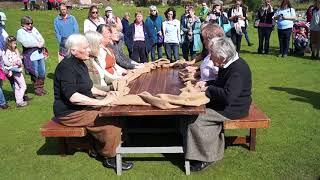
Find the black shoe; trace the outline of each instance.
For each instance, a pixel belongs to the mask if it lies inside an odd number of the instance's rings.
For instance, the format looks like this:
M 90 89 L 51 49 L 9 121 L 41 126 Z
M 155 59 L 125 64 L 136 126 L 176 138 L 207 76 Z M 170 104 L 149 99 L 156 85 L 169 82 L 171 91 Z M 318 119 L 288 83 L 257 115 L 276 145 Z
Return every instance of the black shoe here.
M 3 109 L 8 109 L 9 107 L 9 105 L 7 104 L 3 104 L 5 105 L 0 105 L 0 108 Z
M 209 162 L 197 161 L 193 161 L 191 162 L 190 163 L 190 170 L 191 172 L 195 172 L 200 171 L 206 168 L 214 162 Z
M 23 95 L 23 100 L 26 101 L 31 101 L 32 99 L 32 98 L 27 96 L 26 94 L 24 97 Z
M 111 168 L 116 169 L 116 158 L 114 157 L 110 158 L 105 158 L 103 161 L 103 165 L 108 168 Z M 122 170 L 129 170 L 133 167 L 133 163 L 132 162 L 128 162 L 122 161 Z

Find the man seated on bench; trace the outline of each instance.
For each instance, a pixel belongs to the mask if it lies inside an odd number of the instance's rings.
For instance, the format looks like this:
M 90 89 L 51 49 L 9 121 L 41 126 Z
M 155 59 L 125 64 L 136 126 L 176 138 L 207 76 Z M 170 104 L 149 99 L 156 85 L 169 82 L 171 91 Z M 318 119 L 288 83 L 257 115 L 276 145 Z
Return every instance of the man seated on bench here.
M 89 76 L 87 67 L 84 62 L 84 61 L 89 59 L 89 55 L 90 51 L 89 44 L 84 35 L 77 34 L 69 36 L 66 42 L 66 46 L 68 54 L 63 61 L 60 62 L 56 68 L 54 82 L 54 103 L 53 108 L 55 116 L 55 119 L 58 119 L 60 123 L 66 126 L 84 126 L 93 136 L 97 141 L 95 149 L 96 148 L 99 154 L 105 158 L 103 162 L 104 165 L 109 168 L 116 168 L 116 160 L 115 162 L 116 149 L 121 140 L 121 129 L 119 120 L 107 119 L 98 118 L 99 110 L 93 108 L 93 106 L 106 106 L 117 99 L 118 93 L 116 92 L 107 92 L 99 90 L 93 86 L 93 84 Z M 122 165 L 123 170 L 128 170 L 132 168 L 134 164 L 127 162 L 123 162 Z M 94 96 L 105 96 L 105 98 L 100 100 L 94 98 Z
M 217 37 L 210 40 L 208 49 L 212 60 L 215 66 L 219 67 L 218 77 L 214 83 L 200 81 L 196 84 L 201 88 L 201 91 L 205 91 L 207 97 L 209 97 L 211 101 L 206 106 L 206 113 L 200 115 L 190 120 L 186 125 L 183 133 L 184 141 L 185 158 L 190 160 L 190 171 L 200 171 L 217 161 L 223 158 L 225 144 L 224 140 L 223 125 L 224 120 L 236 119 L 247 116 L 248 114 L 251 102 L 251 71 L 247 63 L 243 59 L 239 57 L 237 52 L 231 40 L 226 37 Z

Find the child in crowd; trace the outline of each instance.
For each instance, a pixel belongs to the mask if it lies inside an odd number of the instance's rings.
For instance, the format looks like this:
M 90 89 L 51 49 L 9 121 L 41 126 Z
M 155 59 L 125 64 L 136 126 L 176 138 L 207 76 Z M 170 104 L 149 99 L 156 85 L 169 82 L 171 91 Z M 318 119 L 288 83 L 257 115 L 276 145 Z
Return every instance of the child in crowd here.
M 299 27 L 299 30 L 297 31 L 295 36 L 294 39 L 295 50 L 298 55 L 304 55 L 304 50 L 307 48 L 308 44 L 308 38 L 307 33 L 305 27 Z
M 25 100 L 24 102 L 24 97 L 26 89 L 26 83 L 24 77 L 22 73 L 22 62 L 19 51 L 18 52 L 16 38 L 13 36 L 9 36 L 6 41 L 6 46 L 5 53 L 3 57 L 4 65 L 4 70 L 6 71 L 8 78 L 13 77 L 14 83 L 14 88 L 17 107 L 22 107 L 27 106 L 27 102 Z

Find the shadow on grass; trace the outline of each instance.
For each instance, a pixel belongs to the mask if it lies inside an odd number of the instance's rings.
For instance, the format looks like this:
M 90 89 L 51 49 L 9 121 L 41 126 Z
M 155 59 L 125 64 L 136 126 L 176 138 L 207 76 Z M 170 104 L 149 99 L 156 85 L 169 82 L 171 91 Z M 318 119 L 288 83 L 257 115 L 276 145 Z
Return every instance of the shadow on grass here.
M 46 140 L 44 144 L 40 147 L 36 153 L 38 154 L 36 155 L 60 155 L 58 147 L 59 147 L 59 143 L 57 138 L 46 138 Z
M 54 73 L 49 73 L 47 74 L 47 78 L 48 78 L 53 80 L 54 78 Z
M 319 109 L 320 109 L 320 103 L 319 98 L 320 100 L 320 94 L 319 92 L 315 92 L 301 89 L 285 87 L 270 87 L 270 89 L 280 91 L 284 91 L 288 93 L 293 95 L 300 96 L 300 97 L 291 98 L 291 100 L 296 101 L 304 102 L 306 103 L 310 103 L 314 108 Z

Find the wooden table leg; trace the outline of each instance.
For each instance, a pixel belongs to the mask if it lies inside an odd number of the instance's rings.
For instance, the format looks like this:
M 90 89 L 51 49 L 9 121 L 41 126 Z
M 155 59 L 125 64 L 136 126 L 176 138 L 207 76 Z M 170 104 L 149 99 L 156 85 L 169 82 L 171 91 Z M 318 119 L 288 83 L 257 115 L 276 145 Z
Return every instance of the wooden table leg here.
M 256 128 L 250 128 L 250 142 L 249 147 L 250 151 L 255 151 L 256 143 Z

